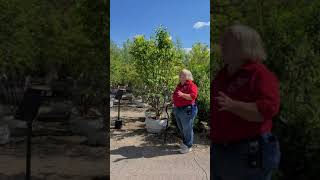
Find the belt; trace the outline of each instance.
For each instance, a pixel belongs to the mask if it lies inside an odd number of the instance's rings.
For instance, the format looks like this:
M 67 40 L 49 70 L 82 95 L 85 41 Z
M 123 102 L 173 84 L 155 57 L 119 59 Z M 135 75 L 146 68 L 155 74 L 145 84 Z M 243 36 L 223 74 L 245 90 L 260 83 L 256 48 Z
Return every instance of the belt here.
M 257 141 L 258 142 L 262 139 L 262 135 L 260 136 L 254 137 L 252 138 L 244 139 L 232 142 L 224 142 L 214 143 L 215 142 L 211 143 L 216 146 L 227 147 L 235 147 L 247 144 L 253 142 Z
M 194 103 L 192 104 L 178 107 L 174 107 L 180 109 L 184 109 L 190 106 L 194 107 L 195 106 L 197 105 Z

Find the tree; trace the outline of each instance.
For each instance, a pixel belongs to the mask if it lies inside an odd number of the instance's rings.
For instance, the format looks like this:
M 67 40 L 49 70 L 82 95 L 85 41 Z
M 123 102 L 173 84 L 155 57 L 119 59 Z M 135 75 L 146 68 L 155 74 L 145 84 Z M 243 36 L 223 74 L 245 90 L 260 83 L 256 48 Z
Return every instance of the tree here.
M 156 117 L 160 117 L 162 110 L 162 104 L 173 89 L 177 82 L 177 75 L 182 65 L 181 58 L 174 47 L 174 45 L 167 30 L 161 26 L 156 31 L 154 36 L 148 40 L 143 36 L 136 36 L 131 47 L 131 53 L 138 75 L 142 80 L 144 84 L 145 88 L 142 92 L 144 92 L 147 100 L 150 104 L 155 112 Z

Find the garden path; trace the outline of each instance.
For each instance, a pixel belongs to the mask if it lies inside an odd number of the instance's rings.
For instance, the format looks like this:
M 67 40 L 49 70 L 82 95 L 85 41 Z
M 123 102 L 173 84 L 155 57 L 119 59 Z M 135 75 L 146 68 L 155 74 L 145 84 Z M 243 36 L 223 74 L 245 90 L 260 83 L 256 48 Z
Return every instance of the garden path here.
M 195 134 L 195 146 L 193 152 L 186 154 L 179 154 L 178 150 L 179 140 L 173 131 L 168 134 L 168 142 L 163 145 L 163 136 L 151 134 L 147 133 L 144 124 L 144 109 L 140 109 L 135 107 L 130 107 L 126 106 L 121 108 L 121 113 L 120 115 L 125 124 L 121 130 L 116 130 L 112 128 L 114 123 L 111 123 L 110 155 L 110 166 L 111 173 L 110 178 L 113 180 L 191 180 L 202 180 L 210 179 L 209 168 L 210 170 L 209 156 L 209 142 L 204 138 L 200 138 L 199 134 Z M 110 114 L 112 122 L 117 118 L 117 107 L 115 107 L 110 110 Z

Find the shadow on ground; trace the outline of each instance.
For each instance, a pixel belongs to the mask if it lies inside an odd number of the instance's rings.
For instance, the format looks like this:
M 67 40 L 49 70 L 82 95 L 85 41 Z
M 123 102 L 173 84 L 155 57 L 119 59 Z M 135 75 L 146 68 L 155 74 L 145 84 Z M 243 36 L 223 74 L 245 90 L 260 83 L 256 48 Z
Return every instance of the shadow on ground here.
M 123 160 L 130 159 L 147 158 L 151 158 L 155 157 L 171 155 L 178 154 L 177 147 L 178 146 L 172 145 L 169 145 L 165 146 L 126 146 L 118 148 L 119 149 L 111 150 L 110 153 L 112 155 L 119 155 L 123 156 L 123 158 L 119 158 L 113 161 L 113 162 L 117 162 Z

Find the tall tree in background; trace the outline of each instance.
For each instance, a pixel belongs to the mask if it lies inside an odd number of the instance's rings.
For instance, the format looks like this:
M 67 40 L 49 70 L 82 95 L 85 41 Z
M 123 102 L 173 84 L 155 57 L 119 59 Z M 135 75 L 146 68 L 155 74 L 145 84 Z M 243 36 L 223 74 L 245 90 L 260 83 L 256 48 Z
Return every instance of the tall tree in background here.
M 210 54 L 208 46 L 205 45 L 200 43 L 195 43 L 192 47 L 191 51 L 187 54 L 187 60 L 186 65 L 188 69 L 192 72 L 194 79 L 194 80 L 198 87 L 199 91 L 197 100 L 197 104 L 199 108 L 199 110 L 198 117 L 199 121 L 208 121 L 209 117 L 210 105 Z M 198 125 L 198 121 L 194 124 Z

